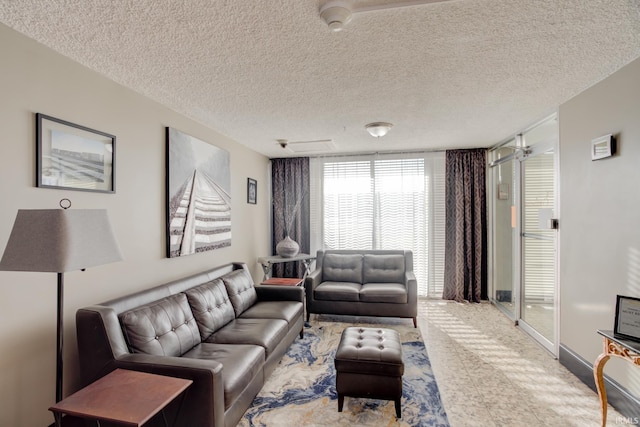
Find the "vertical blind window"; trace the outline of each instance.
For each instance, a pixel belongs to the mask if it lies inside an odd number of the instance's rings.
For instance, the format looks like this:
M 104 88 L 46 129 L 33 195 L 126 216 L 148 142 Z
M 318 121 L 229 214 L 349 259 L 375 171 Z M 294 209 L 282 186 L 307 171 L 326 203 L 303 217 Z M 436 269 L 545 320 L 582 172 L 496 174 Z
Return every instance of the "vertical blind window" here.
M 373 189 L 371 176 L 372 170 L 370 162 L 352 162 L 330 163 L 324 164 L 324 197 L 323 210 L 324 234 L 323 239 L 325 248 L 336 249 L 348 248 L 353 249 L 369 249 L 373 247 Z
M 378 155 L 374 158 L 355 160 L 351 157 L 326 159 L 316 159 L 312 169 L 317 171 L 312 180 L 311 190 L 321 194 L 311 195 L 321 213 L 315 221 L 321 231 L 316 236 L 322 242 L 312 242 L 314 247 L 326 249 L 400 249 L 411 250 L 414 255 L 414 271 L 418 280 L 419 296 L 442 297 L 444 246 L 444 154 L 431 152 L 428 156 L 424 154 L 400 157 Z

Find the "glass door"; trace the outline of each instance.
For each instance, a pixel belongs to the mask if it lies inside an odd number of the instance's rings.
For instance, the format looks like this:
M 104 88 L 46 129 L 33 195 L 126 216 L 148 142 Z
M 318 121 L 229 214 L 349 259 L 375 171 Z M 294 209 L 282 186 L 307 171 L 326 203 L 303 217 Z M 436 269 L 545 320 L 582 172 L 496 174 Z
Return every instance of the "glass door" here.
M 555 355 L 557 315 L 556 280 L 556 237 L 557 231 L 556 210 L 555 143 L 546 141 L 533 146 L 531 154 L 521 161 L 521 177 L 522 187 L 521 203 L 522 207 L 521 214 L 521 258 L 521 285 L 520 322 L 524 328 Z
M 517 265 L 516 261 L 519 251 L 517 241 L 515 208 L 516 184 L 516 161 L 513 154 L 515 150 L 511 144 L 498 149 L 492 154 L 499 164 L 491 168 L 492 180 L 494 184 L 492 202 L 493 228 L 492 251 L 492 261 L 493 281 L 492 298 L 496 305 L 512 320 L 516 320 L 517 284 L 515 273 Z
M 492 257 L 491 280 L 492 287 L 490 295 L 492 302 L 517 324 L 556 356 L 558 352 L 557 255 L 557 159 L 556 153 L 558 137 L 557 116 L 554 115 L 503 145 L 491 151 L 490 173 L 492 185 L 491 198 L 492 231 L 491 248 Z

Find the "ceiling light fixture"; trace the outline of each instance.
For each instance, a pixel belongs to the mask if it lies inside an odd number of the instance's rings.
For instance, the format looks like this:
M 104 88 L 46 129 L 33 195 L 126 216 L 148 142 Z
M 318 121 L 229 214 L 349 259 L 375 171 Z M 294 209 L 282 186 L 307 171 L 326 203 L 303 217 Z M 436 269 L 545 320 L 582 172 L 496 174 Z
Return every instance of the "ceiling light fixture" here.
M 371 136 L 378 138 L 386 135 L 390 129 L 394 125 L 386 122 L 373 122 L 365 125 L 365 129 L 368 131 Z

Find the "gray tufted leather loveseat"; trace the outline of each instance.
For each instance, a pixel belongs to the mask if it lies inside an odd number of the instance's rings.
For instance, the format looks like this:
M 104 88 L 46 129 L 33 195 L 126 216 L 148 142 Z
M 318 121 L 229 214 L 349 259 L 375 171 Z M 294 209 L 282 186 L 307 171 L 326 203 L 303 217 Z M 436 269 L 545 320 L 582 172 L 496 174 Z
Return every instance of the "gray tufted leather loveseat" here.
M 317 252 L 316 268 L 305 280 L 307 321 L 312 313 L 323 314 L 412 318 L 415 327 L 417 327 L 417 284 L 413 268 L 413 255 L 411 251 L 399 250 L 327 250 Z
M 76 317 L 78 346 L 82 379 L 86 385 L 117 368 L 141 371 L 194 380 L 183 399 L 177 399 L 164 410 L 167 418 L 182 427 L 214 427 L 235 426 L 297 335 L 303 336 L 303 291 L 300 287 L 255 286 L 245 263 L 233 263 L 114 300 L 78 310 Z

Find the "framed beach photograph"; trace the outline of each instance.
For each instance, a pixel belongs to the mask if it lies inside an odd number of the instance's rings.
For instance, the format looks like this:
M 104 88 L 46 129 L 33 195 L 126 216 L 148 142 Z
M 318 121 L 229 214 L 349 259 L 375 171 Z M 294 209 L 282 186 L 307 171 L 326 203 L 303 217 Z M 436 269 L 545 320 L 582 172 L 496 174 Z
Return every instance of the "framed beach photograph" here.
M 36 187 L 111 193 L 115 192 L 115 149 L 116 137 L 110 134 L 39 113 L 36 113 Z
M 627 339 L 640 342 L 640 298 L 617 295 L 616 304 L 614 326 L 614 337 L 622 339 Z
M 249 178 L 247 180 L 247 203 L 252 204 L 256 204 L 257 202 L 257 182 L 255 179 Z

